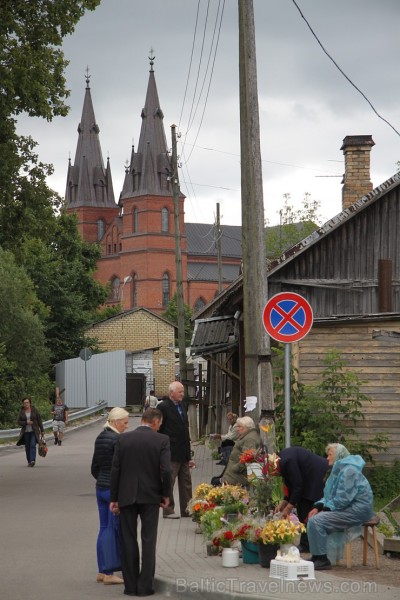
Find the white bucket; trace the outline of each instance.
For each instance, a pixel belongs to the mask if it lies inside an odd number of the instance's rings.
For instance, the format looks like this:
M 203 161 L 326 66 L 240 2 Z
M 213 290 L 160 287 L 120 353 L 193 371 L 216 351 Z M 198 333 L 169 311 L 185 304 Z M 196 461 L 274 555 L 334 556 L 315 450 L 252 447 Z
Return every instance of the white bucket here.
M 222 551 L 222 566 L 225 567 L 238 567 L 239 565 L 239 551 L 238 549 L 228 548 L 224 548 Z

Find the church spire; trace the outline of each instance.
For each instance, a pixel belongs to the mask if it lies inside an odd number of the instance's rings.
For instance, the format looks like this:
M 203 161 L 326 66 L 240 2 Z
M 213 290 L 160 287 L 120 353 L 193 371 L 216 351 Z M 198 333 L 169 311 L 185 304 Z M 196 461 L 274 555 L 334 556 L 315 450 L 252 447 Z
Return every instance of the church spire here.
M 105 169 L 103 160 L 99 137 L 99 128 L 96 122 L 91 95 L 89 69 L 87 68 L 85 74 L 86 88 L 81 120 L 78 126 L 79 134 L 74 164 L 69 163 L 65 198 L 67 208 L 76 208 L 84 206 L 101 207 L 116 207 L 112 184 L 111 171 L 109 160 Z
M 130 163 L 127 169 L 123 189 L 121 195 L 121 199 L 145 195 L 172 196 L 172 188 L 169 180 L 171 172 L 170 158 L 168 154 L 167 145 L 163 122 L 164 115 L 160 107 L 153 66 L 155 57 L 152 49 L 149 57 L 150 65 L 150 71 L 145 104 L 141 114 L 142 120 L 141 130 L 137 152 L 132 151 Z

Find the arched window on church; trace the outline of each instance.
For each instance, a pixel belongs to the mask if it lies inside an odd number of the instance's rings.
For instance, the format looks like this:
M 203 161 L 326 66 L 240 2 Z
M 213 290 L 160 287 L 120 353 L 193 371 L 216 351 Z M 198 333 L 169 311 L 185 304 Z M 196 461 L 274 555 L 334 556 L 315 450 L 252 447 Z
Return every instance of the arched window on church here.
M 162 220 L 162 227 L 161 231 L 165 233 L 167 233 L 169 230 L 169 212 L 167 208 L 165 207 L 163 207 L 161 212 Z
M 97 222 L 97 240 L 100 241 L 104 235 L 105 227 L 104 221 L 101 219 L 100 218 Z
M 121 287 L 120 280 L 117 276 L 112 280 L 111 285 L 111 289 L 110 300 L 114 302 L 119 301 L 120 297 L 120 293 Z
M 137 275 L 135 272 L 132 276 L 132 306 L 135 307 L 137 306 Z
M 170 300 L 170 280 L 169 273 L 165 272 L 162 277 L 162 306 L 165 310 L 166 309 Z
M 202 297 L 199 297 L 196 301 L 194 305 L 194 312 L 198 312 L 204 305 L 205 307 L 206 302 L 205 301 Z
M 133 232 L 136 233 L 139 231 L 138 218 L 138 214 L 139 212 L 137 207 L 136 206 L 133 210 Z

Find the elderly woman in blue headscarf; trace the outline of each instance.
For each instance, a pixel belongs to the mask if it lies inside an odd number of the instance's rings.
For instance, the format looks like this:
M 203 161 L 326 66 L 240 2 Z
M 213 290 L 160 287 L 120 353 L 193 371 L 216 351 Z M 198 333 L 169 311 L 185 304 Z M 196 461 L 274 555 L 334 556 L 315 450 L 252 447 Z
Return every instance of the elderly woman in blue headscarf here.
M 330 569 L 332 562 L 340 558 L 346 542 L 360 535 L 362 523 L 368 521 L 373 515 L 373 495 L 369 482 L 362 473 L 365 462 L 360 455 L 351 455 L 347 449 L 341 444 L 336 443 L 328 445 L 326 449 L 328 462 L 332 469 L 325 485 L 323 498 L 316 502 L 308 515 L 307 534 L 315 570 Z

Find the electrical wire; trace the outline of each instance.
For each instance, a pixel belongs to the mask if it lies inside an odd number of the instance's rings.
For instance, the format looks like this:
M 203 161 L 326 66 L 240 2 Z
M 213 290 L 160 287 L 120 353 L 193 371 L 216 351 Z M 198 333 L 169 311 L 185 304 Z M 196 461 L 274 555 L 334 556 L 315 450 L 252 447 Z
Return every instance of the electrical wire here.
M 192 48 L 191 53 L 188 74 L 186 84 L 182 106 L 180 114 L 178 128 L 178 132 L 180 129 L 180 125 L 184 109 L 188 87 L 191 71 L 193 57 L 194 51 L 197 32 L 198 18 L 199 16 L 200 0 L 198 0 L 197 11 L 196 15 L 195 28 L 193 38 Z
M 344 72 L 341 68 L 325 48 L 314 31 L 301 10 L 296 1 L 297 0 L 292 0 L 293 4 L 295 5 L 306 24 L 319 45 L 328 58 L 330 59 L 339 71 L 352 86 L 357 90 L 370 106 L 375 114 L 383 121 L 392 128 L 395 133 L 400 136 L 400 132 L 387 120 L 379 114 L 371 102 L 368 98 L 353 82 Z
M 219 42 L 223 17 L 225 5 L 225 0 L 223 0 L 223 6 L 221 12 L 220 20 L 217 39 L 214 54 L 211 72 L 208 85 L 206 97 L 200 122 L 193 146 L 188 158 L 186 159 L 188 163 L 193 152 L 193 149 L 199 136 L 204 117 L 206 109 L 213 76 L 216 58 Z

